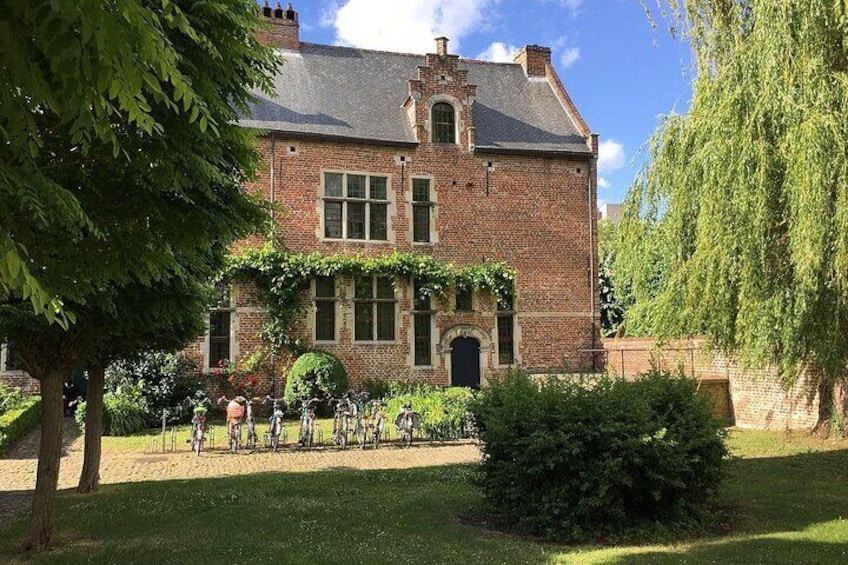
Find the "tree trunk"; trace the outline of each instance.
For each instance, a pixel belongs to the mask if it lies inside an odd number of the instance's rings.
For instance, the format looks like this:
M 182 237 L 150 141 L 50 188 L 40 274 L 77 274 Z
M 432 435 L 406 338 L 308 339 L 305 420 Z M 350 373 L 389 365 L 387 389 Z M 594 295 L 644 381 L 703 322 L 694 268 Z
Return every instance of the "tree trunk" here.
M 103 402 L 105 375 L 105 367 L 101 365 L 95 365 L 89 368 L 88 382 L 86 398 L 84 462 L 77 489 L 78 493 L 88 493 L 97 489 L 99 482 L 99 472 L 101 457 L 101 443 L 103 432 L 103 421 L 104 409 Z
M 40 380 L 43 411 L 36 484 L 27 539 L 24 547 L 28 550 L 40 551 L 48 547 L 53 531 L 54 504 L 58 482 L 63 434 L 63 379 L 61 373 L 54 371 L 43 375 Z
M 821 378 L 818 384 L 819 407 L 818 408 L 818 418 L 817 422 L 810 433 L 814 436 L 825 439 L 830 436 L 832 419 L 833 419 L 835 398 L 834 392 L 837 385 L 828 381 L 827 379 Z

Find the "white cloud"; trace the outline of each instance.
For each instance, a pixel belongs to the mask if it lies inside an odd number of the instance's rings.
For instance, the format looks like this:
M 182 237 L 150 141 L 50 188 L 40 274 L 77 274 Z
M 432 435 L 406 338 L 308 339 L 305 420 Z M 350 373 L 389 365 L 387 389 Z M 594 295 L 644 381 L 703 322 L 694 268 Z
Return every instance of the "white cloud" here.
M 599 187 L 604 189 L 608 188 L 612 185 L 611 184 L 607 179 L 603 177 L 599 177 L 598 180 L 598 185 Z
M 567 9 L 572 17 L 576 16 L 578 10 L 582 3 L 582 0 L 560 0 L 560 4 Z
M 486 61 L 506 63 L 512 63 L 516 54 L 519 50 L 519 48 L 502 42 L 493 42 L 483 51 L 477 55 L 477 59 Z
M 622 168 L 626 162 L 626 157 L 623 145 L 613 139 L 602 141 L 599 145 L 598 170 L 600 174 L 613 171 Z
M 563 69 L 567 68 L 574 64 L 580 57 L 580 51 L 579 47 L 573 47 L 565 50 L 561 53 L 559 58 L 560 64 Z
M 335 10 L 333 24 L 336 31 L 336 41 L 340 44 L 365 48 L 422 53 L 435 51 L 434 37 L 445 36 L 451 40 L 449 52 L 458 53 L 463 36 L 485 25 L 484 13 L 499 0 L 405 0 L 401 2 L 394 0 L 347 0 Z

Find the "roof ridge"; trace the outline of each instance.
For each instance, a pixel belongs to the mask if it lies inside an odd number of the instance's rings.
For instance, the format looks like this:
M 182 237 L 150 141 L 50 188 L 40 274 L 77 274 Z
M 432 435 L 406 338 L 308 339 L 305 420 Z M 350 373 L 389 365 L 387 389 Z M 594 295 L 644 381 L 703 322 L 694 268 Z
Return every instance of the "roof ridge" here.
M 300 45 L 314 47 L 339 50 L 347 50 L 378 54 L 384 54 L 420 58 L 426 57 L 427 53 L 414 53 L 366 48 L 352 46 L 338 45 L 332 45 L 300 41 Z M 511 62 L 502 62 L 488 61 L 471 58 L 467 58 L 459 57 L 459 61 L 466 63 L 488 65 L 518 65 L 517 63 Z

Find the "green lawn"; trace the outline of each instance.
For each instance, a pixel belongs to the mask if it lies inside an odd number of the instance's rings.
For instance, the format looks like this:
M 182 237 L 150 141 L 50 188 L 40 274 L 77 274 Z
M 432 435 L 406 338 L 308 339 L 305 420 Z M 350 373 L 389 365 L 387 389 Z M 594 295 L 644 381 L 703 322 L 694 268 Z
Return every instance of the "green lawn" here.
M 397 471 L 367 471 L 336 470 L 310 474 L 268 474 L 204 480 L 108 485 L 91 497 L 62 492 L 58 500 L 55 549 L 35 559 L 36 563 L 410 563 L 469 564 L 473 563 L 700 564 L 848 564 L 848 441 L 824 442 L 776 433 L 737 432 L 728 440 L 737 458 L 730 463 L 731 476 L 721 500 L 728 513 L 715 534 L 674 544 L 607 548 L 555 546 L 492 531 L 474 519 L 480 498 L 468 481 L 474 471 L 471 465 Z M 0 534 L 0 562 L 14 562 L 23 531 L 22 521 Z

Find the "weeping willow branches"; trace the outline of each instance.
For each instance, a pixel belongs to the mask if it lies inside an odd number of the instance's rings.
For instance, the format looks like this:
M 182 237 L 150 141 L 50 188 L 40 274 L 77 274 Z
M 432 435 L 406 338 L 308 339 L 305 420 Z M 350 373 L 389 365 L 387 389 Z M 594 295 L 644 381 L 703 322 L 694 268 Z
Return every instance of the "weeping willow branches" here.
M 704 333 L 720 348 L 737 353 L 751 363 L 773 363 L 788 380 L 797 376 L 798 368 L 815 367 L 831 385 L 843 376 L 848 360 L 848 71 L 848 17 L 845 0 L 662 0 L 653 5 L 644 0 L 649 12 L 662 13 L 673 29 L 690 39 L 697 71 L 690 113 L 668 117 L 654 136 L 650 167 L 629 193 L 621 256 L 638 307 L 628 313 L 628 324 L 639 324 L 660 335 Z

